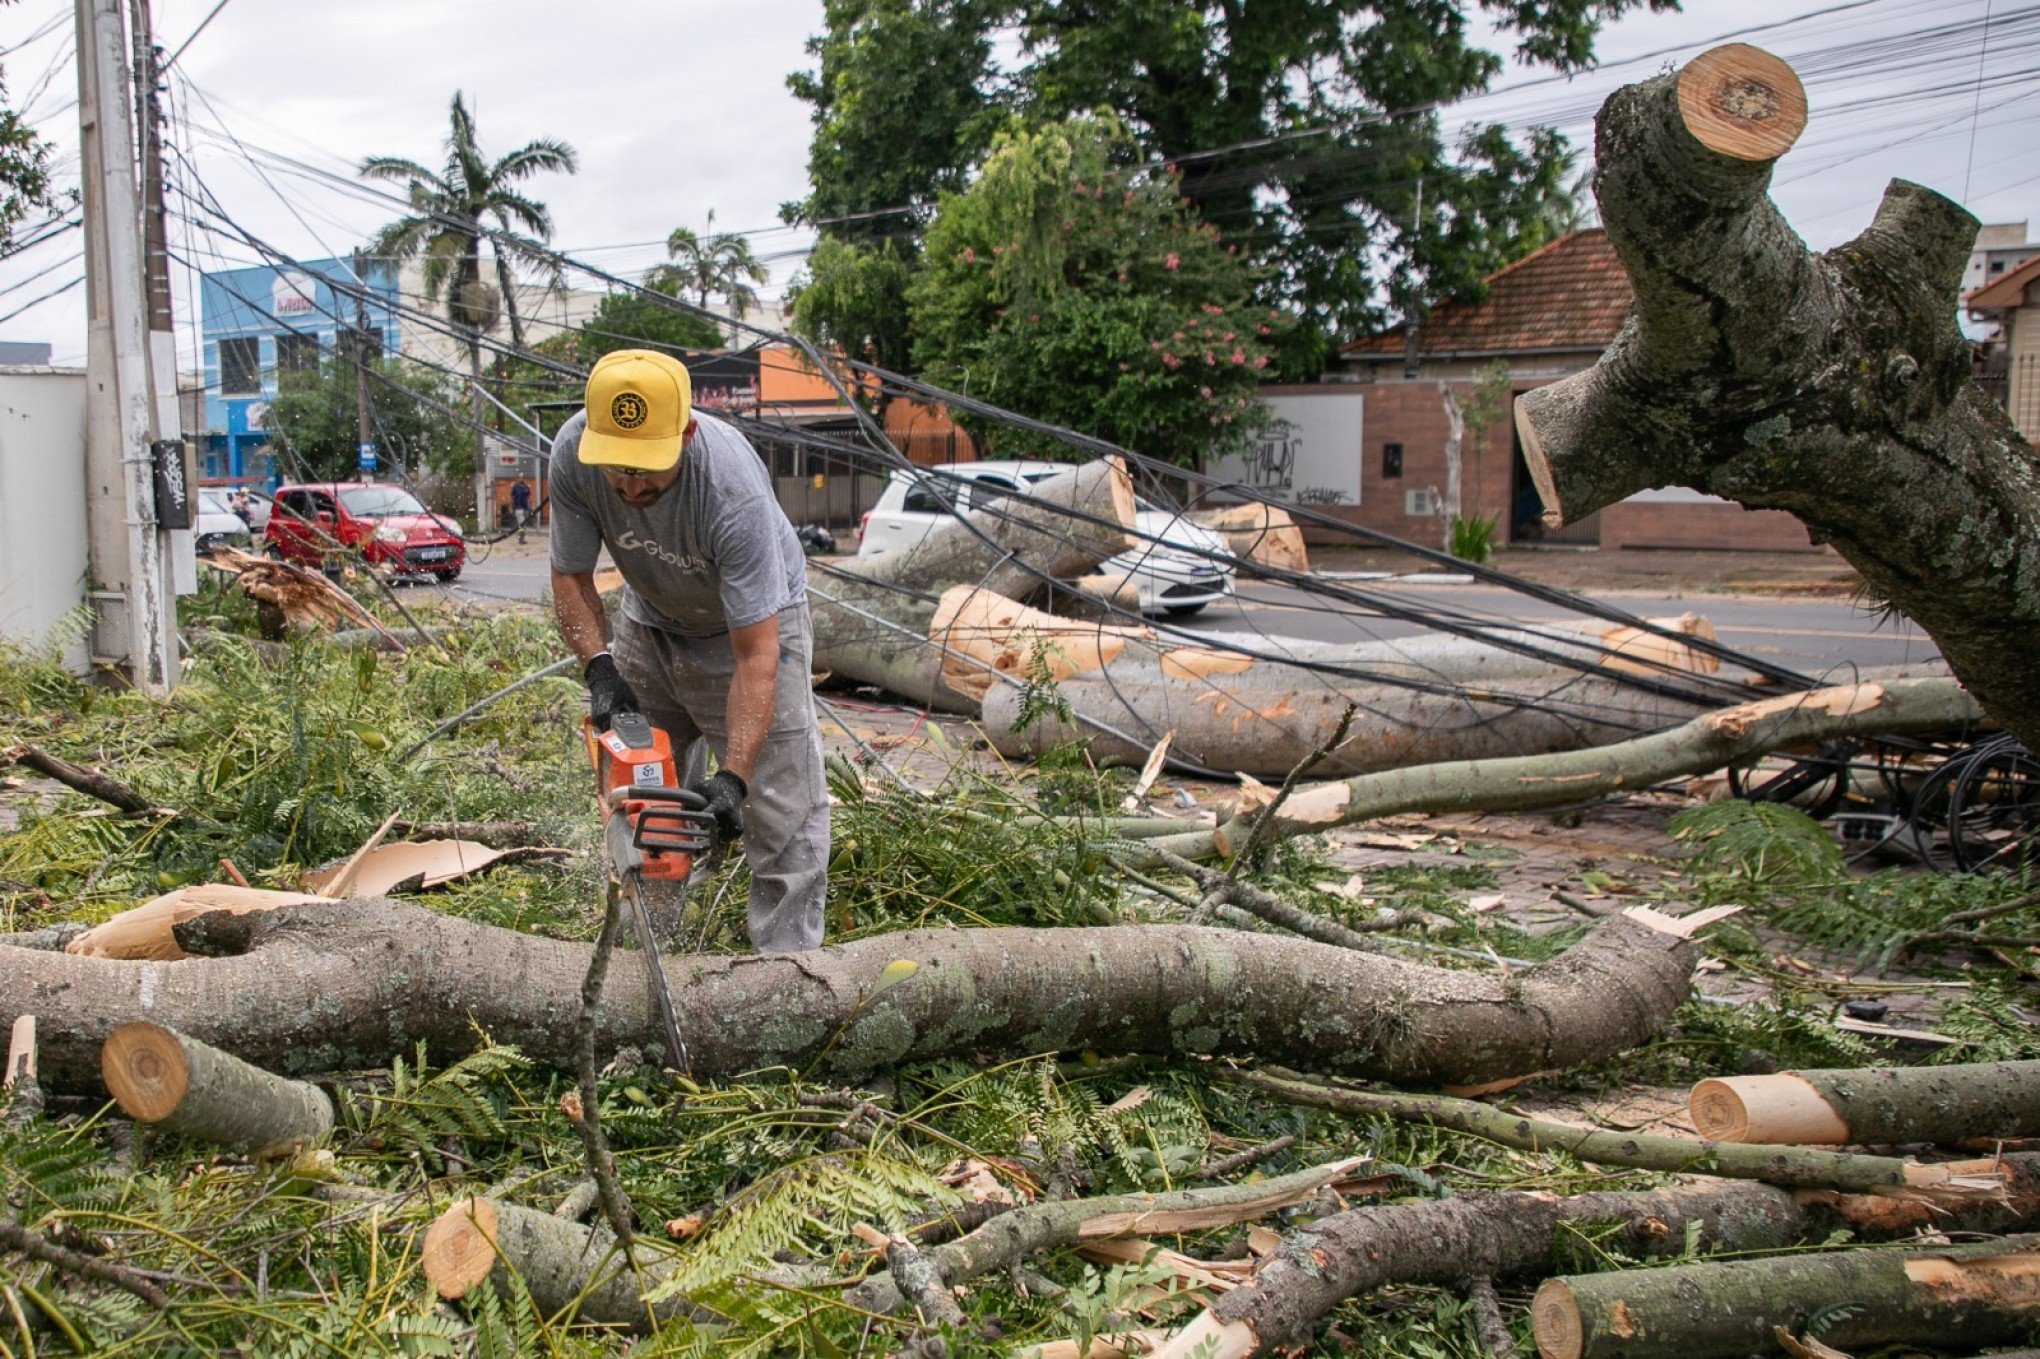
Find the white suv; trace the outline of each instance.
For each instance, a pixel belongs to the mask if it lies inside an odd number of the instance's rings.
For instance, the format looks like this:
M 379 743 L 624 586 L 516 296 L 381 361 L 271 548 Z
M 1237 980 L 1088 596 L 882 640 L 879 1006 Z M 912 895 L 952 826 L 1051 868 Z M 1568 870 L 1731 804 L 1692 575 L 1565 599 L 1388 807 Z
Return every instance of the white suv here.
M 1036 461 L 980 461 L 895 471 L 872 510 L 860 521 L 860 557 L 916 544 L 952 513 L 981 508 L 1000 496 L 1068 470 L 1068 466 Z M 1187 616 L 1234 592 L 1233 556 L 1222 538 L 1207 528 L 1137 498 L 1136 528 L 1141 540 L 1132 548 L 1099 566 L 1107 574 L 1128 573 L 1136 584 L 1142 613 Z

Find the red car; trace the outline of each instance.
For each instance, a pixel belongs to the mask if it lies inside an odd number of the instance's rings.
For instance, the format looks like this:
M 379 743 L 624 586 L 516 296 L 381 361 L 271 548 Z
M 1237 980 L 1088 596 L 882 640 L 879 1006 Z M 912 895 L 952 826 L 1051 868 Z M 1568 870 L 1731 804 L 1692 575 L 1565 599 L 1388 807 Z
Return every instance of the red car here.
M 365 557 L 369 564 L 408 574 L 432 574 L 442 581 L 454 581 L 464 565 L 465 547 L 457 528 L 427 510 L 407 489 L 385 483 L 339 483 L 289 484 L 278 489 L 265 535 L 267 553 L 299 565 L 336 569 L 341 563 Z

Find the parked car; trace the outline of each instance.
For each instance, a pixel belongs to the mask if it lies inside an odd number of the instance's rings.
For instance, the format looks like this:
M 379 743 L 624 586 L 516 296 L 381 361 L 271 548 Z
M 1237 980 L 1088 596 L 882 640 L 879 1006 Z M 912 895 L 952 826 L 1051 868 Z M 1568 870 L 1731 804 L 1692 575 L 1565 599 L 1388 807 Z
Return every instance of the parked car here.
M 200 488 L 198 499 L 198 511 L 193 525 L 195 550 L 204 553 L 226 545 L 248 551 L 252 546 L 252 536 L 247 525 L 233 512 L 228 493 L 217 489 Z
M 872 510 L 861 519 L 858 555 L 863 556 L 916 544 L 953 512 L 981 508 L 1003 495 L 1068 470 L 1061 465 L 1034 461 L 978 461 L 894 472 Z M 1175 513 L 1136 498 L 1136 528 L 1143 541 L 1099 566 L 1105 574 L 1128 573 L 1136 584 L 1142 613 L 1187 616 L 1234 592 L 1233 556 L 1219 535 Z
M 465 547 L 457 528 L 427 510 L 406 488 L 384 483 L 319 483 L 279 486 L 265 539 L 268 554 L 296 564 L 335 570 L 358 553 L 371 564 L 401 574 L 430 574 L 446 582 L 457 578 L 464 564 Z

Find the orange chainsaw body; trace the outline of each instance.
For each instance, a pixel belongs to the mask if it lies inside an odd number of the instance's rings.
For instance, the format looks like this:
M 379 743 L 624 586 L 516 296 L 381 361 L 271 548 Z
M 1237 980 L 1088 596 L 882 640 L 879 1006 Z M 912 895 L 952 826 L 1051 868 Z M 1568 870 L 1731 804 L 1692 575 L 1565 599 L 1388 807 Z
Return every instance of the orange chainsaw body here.
M 635 864 L 611 864 L 619 873 L 632 867 L 648 880 L 686 880 L 697 858 L 712 847 L 713 821 L 703 810 L 703 798 L 679 787 L 679 772 L 668 734 L 650 723 L 641 713 L 618 713 L 606 731 L 584 722 L 584 732 L 605 819 L 621 818 L 628 830 L 628 843 L 639 857 Z

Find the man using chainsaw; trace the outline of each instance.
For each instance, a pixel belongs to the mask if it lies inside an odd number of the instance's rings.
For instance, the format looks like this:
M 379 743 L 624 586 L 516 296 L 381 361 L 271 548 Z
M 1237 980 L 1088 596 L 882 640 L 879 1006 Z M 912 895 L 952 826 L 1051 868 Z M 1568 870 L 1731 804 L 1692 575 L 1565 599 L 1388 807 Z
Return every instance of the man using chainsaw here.
M 688 750 L 686 782 L 705 800 L 726 842 L 741 834 L 752 875 L 748 913 L 749 939 L 762 953 L 809 949 L 821 944 L 830 823 L 820 741 L 810 686 L 811 634 L 803 553 L 756 451 L 736 428 L 692 409 L 690 376 L 681 362 L 650 350 L 623 350 L 603 356 L 588 377 L 584 406 L 557 434 L 551 456 L 551 582 L 558 630 L 585 667 L 592 723 L 604 730 L 619 711 L 641 712 L 670 736 L 675 755 Z M 623 576 L 624 588 L 613 636 L 592 576 L 603 546 Z M 715 752 L 719 771 L 704 779 L 698 737 Z

